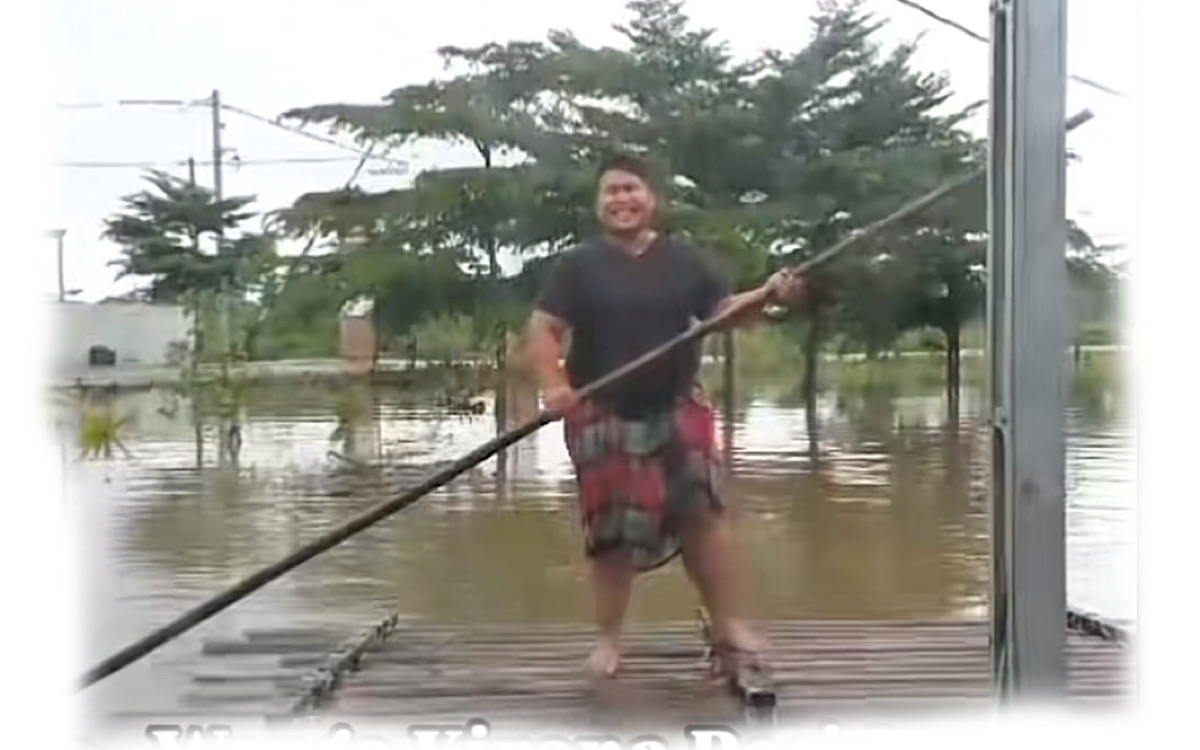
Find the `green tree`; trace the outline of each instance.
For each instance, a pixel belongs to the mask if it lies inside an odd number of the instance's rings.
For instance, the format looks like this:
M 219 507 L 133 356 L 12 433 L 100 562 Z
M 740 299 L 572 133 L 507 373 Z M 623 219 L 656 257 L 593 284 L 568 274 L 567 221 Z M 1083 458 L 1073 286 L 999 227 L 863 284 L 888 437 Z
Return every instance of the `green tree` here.
M 631 19 L 614 27 L 627 43 L 622 49 L 588 47 L 564 32 L 551 33 L 541 65 L 560 116 L 546 119 L 551 133 L 543 140 L 560 146 L 541 162 L 565 173 L 560 182 L 569 184 L 579 212 L 561 234 L 573 241 L 594 227 L 591 217 L 595 167 L 604 156 L 616 150 L 644 153 L 658 167 L 667 201 L 663 214 L 668 228 L 687 233 L 722 257 L 740 283 L 759 281 L 765 269 L 765 253 L 739 225 L 749 216 L 750 194 L 760 181 L 754 174 L 755 163 L 745 157 L 755 138 L 756 116 L 748 111 L 747 86 L 756 66 L 734 63 L 725 45 L 714 40 L 714 30 L 694 28 L 677 0 L 636 0 L 627 4 Z
M 287 283 L 283 284 L 281 279 L 272 285 L 270 296 L 256 312 L 255 319 L 249 323 L 250 333 L 247 347 L 255 359 L 274 360 L 293 358 L 337 357 L 339 349 L 339 312 L 345 301 L 340 273 L 339 257 L 332 255 L 312 256 L 290 264 Z
M 884 24 L 862 10 L 861 2 L 822 2 L 813 20 L 814 32 L 807 45 L 795 54 L 769 53 L 755 87 L 756 111 L 760 112 L 765 181 L 762 232 L 781 261 L 793 265 L 828 247 L 850 231 L 883 217 L 910 199 L 963 172 L 968 143 L 960 128 L 967 113 L 944 111 L 951 92 L 947 79 L 917 71 L 913 64 L 915 44 L 902 44 L 887 52 L 875 39 Z M 890 285 L 909 283 L 914 274 L 905 269 L 893 243 L 876 241 L 872 247 L 848 253 L 810 276 L 810 293 L 803 307 L 804 362 L 803 391 L 811 412 L 816 399 L 818 361 L 824 342 L 840 318 L 876 349 L 885 346 L 900 330 L 885 323 L 900 303 Z
M 1111 343 L 1107 334 L 1115 325 L 1120 275 L 1112 260 L 1113 251 L 1121 249 L 1120 245 L 1098 244 L 1077 221 L 1069 220 L 1067 228 L 1067 243 L 1066 254 L 1068 290 L 1068 311 L 1074 361 L 1078 363 L 1081 358 L 1083 346 L 1096 343 Z M 1103 332 L 1099 337 L 1094 334 L 1097 329 Z
M 224 283 L 236 288 L 257 275 L 273 261 L 274 247 L 267 237 L 251 234 L 236 238 L 211 252 L 203 250 L 205 243 L 217 248 L 216 238 L 237 228 L 256 214 L 245 210 L 256 199 L 251 196 L 237 196 L 218 201 L 211 191 L 160 171 L 151 171 L 143 178 L 151 187 L 122 197 L 122 210 L 105 220 L 102 236 L 120 246 L 121 257 L 110 263 L 118 268 L 118 279 L 130 276 L 149 278 L 148 284 L 139 292 L 148 300 L 158 302 L 181 302 L 187 293 L 214 292 Z
M 512 325 L 520 307 L 507 298 L 500 258 L 504 252 L 521 252 L 537 240 L 550 241 L 557 239 L 532 230 L 520 217 L 535 210 L 537 174 L 530 167 L 529 156 L 549 147 L 539 123 L 540 60 L 542 45 L 516 42 L 505 45 L 491 44 L 471 49 L 445 47 L 438 51 L 448 68 L 460 71 L 447 80 L 404 86 L 390 93 L 383 104 L 374 106 L 327 104 L 290 110 L 284 117 L 308 123 L 323 123 L 351 132 L 362 141 L 390 148 L 423 139 L 472 148 L 475 165 L 430 171 L 420 174 L 411 188 L 374 196 L 347 196 L 335 210 L 344 216 L 371 204 L 364 222 L 383 220 L 391 237 L 452 258 L 480 282 L 472 286 L 473 314 L 483 338 L 491 339 L 502 353 L 504 329 Z M 405 274 L 420 266 L 455 284 L 442 292 L 460 293 L 462 288 L 443 263 L 422 261 L 423 265 L 407 262 Z M 385 309 L 397 310 L 396 302 L 382 304 Z M 400 275 L 391 279 L 403 286 Z
M 886 235 L 896 248 L 899 265 L 909 271 L 900 274 L 906 300 L 900 309 L 899 330 L 933 328 L 941 333 L 945 359 L 945 387 L 950 421 L 957 422 L 962 382 L 962 332 L 967 325 L 983 313 L 986 294 L 986 183 L 979 179 L 926 210 L 920 217 L 900 225 Z M 965 144 L 971 151 L 963 157 L 963 166 L 972 169 L 983 162 L 983 144 Z
M 252 196 L 239 196 L 217 201 L 213 192 L 157 170 L 145 176 L 150 188 L 123 197 L 123 209 L 105 221 L 103 236 L 121 246 L 122 257 L 113 263 L 119 268 L 118 277 L 131 276 L 149 277 L 149 283 L 141 292 L 150 301 L 183 304 L 192 316 L 193 352 L 185 376 L 185 389 L 193 400 L 198 460 L 202 460 L 202 401 L 208 391 L 215 391 L 216 408 L 223 418 L 220 457 L 236 461 L 240 437 L 236 416 L 245 381 L 232 371 L 233 362 L 246 358 L 246 311 L 242 304 L 250 293 L 257 291 L 277 265 L 275 238 L 271 233 L 238 232 L 242 224 L 257 215 L 247 209 L 256 199 Z M 197 360 L 213 354 L 221 355 L 221 374 L 213 384 L 200 377 Z M 220 325 L 219 307 L 229 310 L 230 326 Z M 212 251 L 203 249 L 211 241 Z

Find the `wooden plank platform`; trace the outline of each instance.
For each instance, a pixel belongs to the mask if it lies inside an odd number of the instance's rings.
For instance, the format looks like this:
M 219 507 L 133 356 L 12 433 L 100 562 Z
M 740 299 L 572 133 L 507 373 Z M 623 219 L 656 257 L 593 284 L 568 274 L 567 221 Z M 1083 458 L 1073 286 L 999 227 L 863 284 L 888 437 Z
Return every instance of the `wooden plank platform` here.
M 585 726 L 630 730 L 668 723 L 709 722 L 740 723 L 746 714 L 727 686 L 712 679 L 701 634 L 695 621 L 630 627 L 622 672 L 617 679 L 594 687 L 583 677 L 582 664 L 592 641 L 590 629 L 581 625 L 546 625 L 446 627 L 392 619 L 362 635 L 310 629 L 246 632 L 240 640 L 207 642 L 205 669 L 193 675 L 195 689 L 187 703 L 199 711 L 253 711 L 275 718 L 319 714 L 329 720 L 461 723 L 478 716 L 498 725 Z M 987 706 L 990 695 L 987 624 L 981 621 L 785 621 L 765 624 L 778 703 L 775 720 L 781 722 L 827 715 L 874 714 Z M 1132 655 L 1126 640 L 1074 627 L 1067 632 L 1070 698 L 1082 705 L 1119 701 L 1127 694 Z M 316 693 L 325 701 L 304 700 Z

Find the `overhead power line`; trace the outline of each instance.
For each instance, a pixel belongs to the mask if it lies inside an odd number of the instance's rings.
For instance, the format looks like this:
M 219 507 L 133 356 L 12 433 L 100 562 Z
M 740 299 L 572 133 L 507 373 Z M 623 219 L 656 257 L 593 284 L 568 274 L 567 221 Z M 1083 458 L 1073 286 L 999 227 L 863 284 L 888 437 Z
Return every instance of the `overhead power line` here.
M 380 155 L 376 155 L 359 147 L 347 144 L 330 137 L 308 132 L 300 128 L 287 125 L 273 118 L 221 101 L 220 109 L 254 120 L 285 132 L 354 154 L 361 158 L 390 163 L 394 170 L 407 172 L 409 165 L 406 161 Z M 56 108 L 78 110 L 135 107 L 172 107 L 182 109 L 188 109 L 213 106 L 211 98 L 203 97 L 196 99 L 122 99 L 105 102 L 100 101 L 56 104 Z M 248 165 L 252 161 L 244 160 L 242 165 Z M 115 167 L 126 165 L 122 163 L 113 165 Z M 353 159 L 341 159 L 347 162 Z M 286 163 L 278 161 L 274 163 Z
M 357 147 L 348 145 L 332 138 L 308 132 L 299 128 L 287 125 L 275 119 L 233 105 L 222 104 L 223 109 L 260 122 L 280 130 L 344 150 L 358 155 L 364 163 L 368 160 L 376 160 L 390 163 L 397 169 L 407 172 L 409 166 L 408 162 L 381 155 L 374 155 L 374 146 L 367 150 Z
M 56 168 L 94 168 L 99 169 L 112 168 L 116 169 L 127 168 L 183 167 L 189 165 L 189 159 L 177 160 L 110 161 L 66 161 L 55 163 Z M 230 158 L 222 162 L 236 168 L 243 166 L 262 166 L 294 164 L 348 163 L 361 161 L 362 157 L 348 157 L 287 157 L 251 159 Z M 198 166 L 211 166 L 215 163 L 211 160 L 192 160 L 191 164 Z M 381 159 L 371 155 L 370 159 Z
M 187 100 L 179 99 L 120 99 L 122 100 L 66 103 L 58 103 L 54 106 L 59 109 L 103 109 L 117 107 L 145 106 L 164 107 L 171 107 L 188 109 L 199 106 L 207 106 L 206 99 Z
M 348 145 L 329 137 L 308 132 L 299 128 L 286 125 L 275 119 L 232 105 L 224 104 L 221 108 L 226 110 L 257 121 L 278 129 L 318 142 L 361 155 L 364 153 L 363 149 Z
M 978 41 L 985 43 L 990 43 L 988 38 L 968 28 L 960 23 L 941 15 L 919 3 L 912 0 L 895 0 L 896 2 L 920 13 L 940 23 L 956 30 Z M 1108 86 L 1082 76 L 1070 74 L 1069 78 L 1079 83 L 1111 95 L 1125 98 L 1124 94 Z

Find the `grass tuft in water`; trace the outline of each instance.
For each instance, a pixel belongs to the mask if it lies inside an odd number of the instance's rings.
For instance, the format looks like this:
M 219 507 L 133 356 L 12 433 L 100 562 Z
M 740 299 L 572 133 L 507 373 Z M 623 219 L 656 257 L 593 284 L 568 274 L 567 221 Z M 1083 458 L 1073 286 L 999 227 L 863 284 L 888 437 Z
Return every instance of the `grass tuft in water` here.
M 131 455 L 121 439 L 130 421 L 128 416 L 117 416 L 111 407 L 85 407 L 80 426 L 80 439 L 83 457 L 111 459 L 114 453 L 114 448 L 119 448 L 126 457 Z

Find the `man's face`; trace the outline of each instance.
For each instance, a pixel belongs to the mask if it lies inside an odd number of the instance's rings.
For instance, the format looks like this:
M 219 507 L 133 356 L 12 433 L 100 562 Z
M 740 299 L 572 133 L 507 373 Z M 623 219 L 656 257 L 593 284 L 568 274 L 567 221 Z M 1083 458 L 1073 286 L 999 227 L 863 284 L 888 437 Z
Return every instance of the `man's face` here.
M 609 231 L 619 233 L 627 233 L 642 230 L 650 224 L 656 203 L 654 195 L 645 181 L 636 175 L 618 170 L 610 170 L 601 177 L 598 187 L 597 206 L 597 215 L 602 226 Z

